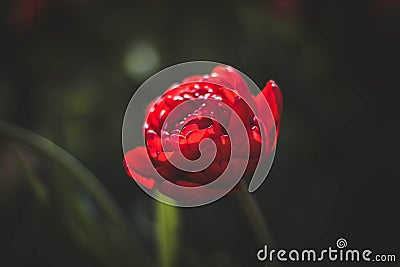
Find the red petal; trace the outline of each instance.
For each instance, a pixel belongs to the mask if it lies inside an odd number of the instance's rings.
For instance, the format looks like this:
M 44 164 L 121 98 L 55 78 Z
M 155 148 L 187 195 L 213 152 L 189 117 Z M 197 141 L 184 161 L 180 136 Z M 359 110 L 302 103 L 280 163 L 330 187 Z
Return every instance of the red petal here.
M 135 171 L 131 171 L 132 173 L 131 177 L 140 184 L 144 186 L 149 189 L 153 189 L 155 184 L 155 180 L 154 179 L 145 177 L 139 174 L 134 172 Z
M 152 130 L 148 130 L 146 133 L 146 144 L 151 148 L 156 150 L 157 151 L 161 151 L 162 149 L 162 145 L 160 136 L 158 136 L 156 132 Z
M 124 165 L 126 169 L 127 174 L 133 178 L 136 181 L 147 188 L 152 189 L 155 184 L 155 180 L 151 177 L 156 177 L 155 169 L 150 161 L 145 147 L 141 146 L 129 151 L 125 154 L 124 161 Z
M 264 101 L 260 98 L 264 97 L 267 101 L 273 115 L 273 116 L 275 123 L 277 134 L 278 134 L 280 126 L 280 123 L 282 111 L 282 96 L 281 91 L 277 84 L 273 80 L 269 80 L 271 81 L 268 81 L 262 92 L 257 95 L 256 99 L 256 103 L 259 111 L 262 110 L 261 104 L 262 106 Z
M 213 78 L 219 78 L 223 79 L 226 83 L 222 85 L 228 86 L 228 88 L 238 91 L 238 92 L 240 96 L 247 95 L 251 95 L 246 83 L 237 71 L 233 68 L 229 66 L 218 66 L 213 69 L 213 70 L 210 75 L 211 76 L 209 80 L 209 81 L 213 82 Z
M 261 127 L 263 127 L 266 138 L 266 150 L 267 154 L 273 150 L 276 144 L 277 139 L 279 134 L 280 125 L 282 110 L 282 97 L 281 92 L 277 84 L 271 79 L 266 85 L 264 89 L 259 93 L 255 99 L 257 107 L 257 114 Z M 267 102 L 273 117 L 269 116 L 269 111 L 265 105 L 265 100 Z M 272 130 L 274 125 L 275 127 L 275 136 L 273 136 Z
M 213 198 L 214 196 L 218 196 L 223 192 L 226 190 L 222 189 L 214 189 L 206 187 L 200 192 L 196 192 L 185 190 L 183 187 L 182 189 L 178 188 L 172 187 L 172 184 L 168 182 L 163 182 L 158 189 L 163 194 L 172 198 L 174 198 L 174 196 L 178 196 L 178 195 L 186 199 L 190 199 L 191 200 L 195 203 L 196 201 L 203 200 L 209 198 Z M 184 180 L 180 180 L 176 182 L 177 185 L 185 187 L 197 187 L 202 185 L 200 184 Z
M 192 182 L 184 180 L 180 180 L 176 182 L 177 185 L 185 187 L 197 187 L 202 185 L 199 183 Z

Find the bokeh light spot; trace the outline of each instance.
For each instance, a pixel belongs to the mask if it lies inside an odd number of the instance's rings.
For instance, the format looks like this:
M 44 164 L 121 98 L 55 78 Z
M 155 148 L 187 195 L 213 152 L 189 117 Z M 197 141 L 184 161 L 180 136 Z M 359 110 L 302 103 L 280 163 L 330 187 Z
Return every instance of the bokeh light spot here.
M 155 69 L 159 66 L 159 54 L 156 48 L 151 44 L 147 42 L 141 42 L 133 45 L 127 50 L 124 60 L 124 65 L 126 73 L 132 78 L 136 80 L 140 80 L 147 77 L 149 74 L 153 73 Z

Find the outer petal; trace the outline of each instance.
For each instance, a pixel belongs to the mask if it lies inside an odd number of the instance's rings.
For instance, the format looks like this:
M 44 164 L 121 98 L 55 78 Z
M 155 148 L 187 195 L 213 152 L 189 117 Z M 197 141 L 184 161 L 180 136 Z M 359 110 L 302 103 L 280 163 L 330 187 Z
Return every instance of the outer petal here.
M 218 66 L 213 69 L 210 75 L 209 82 L 221 83 L 229 88 L 237 91 L 239 96 L 243 98 L 252 105 L 253 96 L 250 91 L 245 81 L 235 69 L 229 66 Z
M 262 111 L 264 109 L 263 105 L 264 101 L 261 99 L 264 98 L 266 100 L 271 110 L 273 117 L 276 129 L 277 135 L 278 136 L 280 126 L 282 111 L 282 96 L 281 91 L 277 84 L 273 80 L 269 80 L 263 90 L 257 95 L 256 99 L 256 103 L 258 110 L 258 111 Z M 270 122 L 266 121 L 265 116 L 264 119 L 261 117 L 262 122 L 266 125 L 270 125 Z
M 160 184 L 159 188 L 158 188 L 161 193 L 173 198 L 174 196 L 179 195 L 187 199 L 190 199 L 195 202 L 199 200 L 205 199 L 205 195 L 208 196 L 212 197 L 213 196 L 217 196 L 221 194 L 221 192 L 222 192 L 226 191 L 222 189 L 214 189 L 206 187 L 204 187 L 203 191 L 194 193 L 195 192 L 191 192 L 189 193 L 188 191 L 173 187 L 169 182 L 164 182 Z M 177 180 L 176 185 L 184 187 L 196 187 L 201 186 L 201 184 L 184 180 Z
M 194 82 L 198 82 L 205 81 L 221 85 L 233 90 L 236 90 L 239 96 L 245 99 L 251 106 L 254 104 L 253 100 L 253 96 L 250 91 L 246 83 L 239 73 L 233 68 L 229 66 L 224 65 L 220 65 L 215 67 L 210 74 L 193 76 L 184 79 L 182 83 Z
M 257 107 L 258 114 L 258 118 L 263 128 L 267 138 L 266 149 L 267 154 L 273 150 L 276 144 L 279 133 L 282 111 L 282 95 L 280 90 L 277 84 L 271 79 L 266 85 L 263 90 L 259 93 L 255 99 Z M 272 113 L 272 117 L 265 115 L 269 113 L 269 111 L 265 105 L 266 100 Z M 273 126 L 275 126 L 276 133 L 275 137 L 272 133 Z
M 150 189 L 154 188 L 155 182 L 154 177 L 158 177 L 154 175 L 156 175 L 156 171 L 150 161 L 145 147 L 141 146 L 129 151 L 125 154 L 124 163 L 125 168 L 128 175 L 130 176 L 136 181 L 142 185 Z

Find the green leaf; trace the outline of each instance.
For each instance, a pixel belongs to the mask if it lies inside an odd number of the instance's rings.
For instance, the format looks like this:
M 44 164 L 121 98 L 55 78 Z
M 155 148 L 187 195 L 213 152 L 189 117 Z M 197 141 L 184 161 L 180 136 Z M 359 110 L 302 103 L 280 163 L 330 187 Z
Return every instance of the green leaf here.
M 77 245 L 91 253 L 103 266 L 126 266 L 136 264 L 140 266 L 150 266 L 149 261 L 144 252 L 135 241 L 133 234 L 130 230 L 129 223 L 117 203 L 101 183 L 89 170 L 70 154 L 49 140 L 25 129 L 0 121 L 0 140 L 5 140 L 23 143 L 42 155 L 50 162 L 49 166 L 54 172 L 54 178 L 49 180 L 49 189 L 45 187 L 28 166 L 21 158 L 21 166 L 33 190 L 40 201 L 50 203 L 52 216 L 69 234 Z
M 50 206 L 49 200 L 49 196 L 46 188 L 44 184 L 40 180 L 34 172 L 33 170 L 23 158 L 17 150 L 15 150 L 15 153 L 18 160 L 19 165 L 27 181 L 30 188 L 35 196 L 38 200 L 42 207 L 48 209 Z
M 155 230 L 158 247 L 159 254 L 160 266 L 164 267 L 168 267 L 175 266 L 176 262 L 176 258 L 179 247 L 179 210 L 178 208 L 164 203 L 160 201 L 155 201 L 155 209 L 156 221 Z M 168 198 L 165 196 L 161 195 L 161 198 Z
M 104 209 L 109 217 L 115 222 L 122 225 L 125 224 L 122 212 L 112 197 L 93 174 L 84 166 L 70 154 L 49 140 L 48 140 L 43 137 L 22 128 L 0 121 L 0 136 L 7 138 L 11 140 L 18 141 L 28 145 L 50 159 L 58 163 L 71 173 L 76 181 L 89 190 L 93 197 Z

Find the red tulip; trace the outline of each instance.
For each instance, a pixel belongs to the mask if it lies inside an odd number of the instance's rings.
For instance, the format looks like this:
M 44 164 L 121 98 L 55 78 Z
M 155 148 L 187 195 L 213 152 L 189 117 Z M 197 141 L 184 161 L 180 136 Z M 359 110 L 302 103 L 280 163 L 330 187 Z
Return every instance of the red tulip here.
M 282 110 L 282 98 L 280 90 L 276 83 L 271 79 L 257 96 L 252 95 L 246 83 L 236 70 L 228 66 L 216 66 L 209 75 L 188 77 L 180 84 L 169 88 L 164 94 L 149 105 L 146 118 L 144 123 L 145 147 L 138 147 L 125 154 L 124 165 L 129 176 L 148 189 L 157 189 L 161 192 L 173 197 L 168 181 L 174 184 L 186 187 L 195 187 L 205 185 L 219 178 L 226 168 L 230 159 L 235 166 L 245 163 L 246 168 L 241 178 L 251 178 L 257 164 L 263 162 L 260 158 L 263 140 L 265 141 L 265 152 L 266 156 L 274 149 L 279 130 Z M 180 152 L 188 160 L 193 161 L 201 159 L 210 160 L 211 164 L 204 169 L 195 172 L 182 169 L 173 164 L 173 160 Z M 244 138 L 249 141 L 249 153 L 239 153 L 231 156 L 233 146 L 239 151 L 244 147 L 243 143 Z M 273 116 L 266 116 L 268 111 L 265 102 L 267 102 Z M 244 127 L 245 131 L 240 131 L 245 136 L 238 136 L 239 129 Z M 261 136 L 260 126 L 265 134 L 265 140 Z M 235 121 L 233 113 L 237 114 L 240 119 Z M 157 171 L 164 179 L 160 181 Z M 276 135 L 269 134 L 276 129 Z M 201 143 L 207 139 L 213 141 Z

